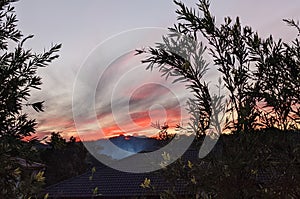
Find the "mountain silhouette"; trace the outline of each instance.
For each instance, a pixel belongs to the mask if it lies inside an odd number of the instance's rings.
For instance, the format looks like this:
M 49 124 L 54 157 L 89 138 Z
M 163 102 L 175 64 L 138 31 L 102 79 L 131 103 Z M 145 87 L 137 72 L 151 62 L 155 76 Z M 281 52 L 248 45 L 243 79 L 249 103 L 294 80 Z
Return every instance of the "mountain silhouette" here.
M 149 152 L 154 151 L 160 148 L 164 145 L 162 141 L 154 138 L 150 138 L 145 136 L 130 136 L 120 135 L 114 137 L 96 140 L 97 141 L 90 141 L 84 142 L 86 147 L 88 147 L 89 151 L 93 154 L 105 155 L 110 157 L 113 159 L 120 159 L 133 155 L 137 153 Z M 112 147 L 115 146 L 117 147 Z
M 154 151 L 160 148 L 162 146 L 161 145 L 160 141 L 154 138 L 145 137 L 145 136 L 140 137 L 132 136 L 127 136 L 122 135 L 114 137 L 108 139 L 114 144 L 120 148 L 129 152 L 138 153 L 143 152 L 147 152 Z

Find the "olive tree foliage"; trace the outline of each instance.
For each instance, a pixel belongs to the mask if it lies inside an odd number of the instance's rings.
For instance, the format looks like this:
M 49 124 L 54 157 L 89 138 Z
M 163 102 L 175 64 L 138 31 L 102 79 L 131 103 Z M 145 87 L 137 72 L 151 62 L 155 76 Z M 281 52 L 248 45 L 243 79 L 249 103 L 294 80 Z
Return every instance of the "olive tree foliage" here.
M 194 8 L 189 9 L 182 2 L 174 1 L 180 7 L 176 12 L 178 15 L 178 21 L 171 30 L 186 34 L 202 35 L 208 41 L 210 53 L 213 57 L 214 62 L 218 69 L 223 75 L 223 79 L 226 87 L 230 93 L 229 111 L 231 118 L 227 124 L 231 128 L 238 132 L 242 131 L 246 131 L 262 125 L 265 127 L 276 127 L 285 130 L 291 128 L 297 128 L 299 123 L 299 99 L 300 79 L 299 50 L 300 47 L 298 37 L 290 44 L 281 40 L 274 40 L 271 34 L 267 39 L 263 39 L 249 26 L 242 26 L 238 17 L 233 21 L 230 17 L 226 17 L 220 26 L 216 25 L 215 18 L 209 11 L 210 2 L 206 0 L 200 0 L 197 6 L 202 15 L 200 15 Z M 298 24 L 292 20 L 283 20 L 286 22 L 299 30 Z
M 275 127 L 283 130 L 299 128 L 299 106 L 300 72 L 299 57 L 300 47 L 298 37 L 291 43 L 273 39 L 272 35 L 265 39 L 261 38 L 250 26 L 242 26 L 238 16 L 234 21 L 229 17 L 224 18 L 224 23 L 217 25 L 215 18 L 209 11 L 209 1 L 205 0 L 200 0 L 197 5 L 198 9 L 190 8 L 186 7 L 182 2 L 174 1 L 179 8 L 175 11 L 178 15 L 178 23 L 169 29 L 171 34 L 164 38 L 165 46 L 160 45 L 142 52 L 147 53 L 151 56 L 142 62 L 149 63 L 148 69 L 156 65 L 163 74 L 163 76 L 180 76 L 179 80 L 188 82 L 188 87 L 195 95 L 195 100 L 192 104 L 197 108 L 191 109 L 200 121 L 202 117 L 212 116 L 212 104 L 208 89 L 208 85 L 203 79 L 203 75 L 209 68 L 202 56 L 203 52 L 195 50 L 196 45 L 202 45 L 198 38 L 206 39 L 208 43 L 208 50 L 213 59 L 214 65 L 222 75 L 222 79 L 225 87 L 229 93 L 229 99 L 226 104 L 226 124 L 225 128 L 229 129 L 233 132 L 246 132 L 255 128 L 262 128 Z M 173 51 L 165 47 L 170 45 L 183 47 L 188 52 L 173 53 L 179 51 Z M 183 35 L 196 41 L 184 43 L 173 37 L 176 35 Z M 299 26 L 294 20 L 283 20 L 290 25 L 295 27 L 299 32 Z M 193 64 L 188 58 L 192 56 L 195 61 Z M 192 43 L 194 45 L 186 47 L 188 43 Z M 197 61 L 201 57 L 202 61 Z
M 237 198 L 300 198 L 299 183 L 300 179 L 299 166 L 299 134 L 294 131 L 300 129 L 300 43 L 298 37 L 290 42 L 285 42 L 281 39 L 276 40 L 271 35 L 264 39 L 249 26 L 243 26 L 238 17 L 234 20 L 227 16 L 220 25 L 216 25 L 216 20 L 209 10 L 210 3 L 206 0 L 200 0 L 196 8 L 188 8 L 181 2 L 174 0 L 177 7 L 178 22 L 170 29 L 170 33 L 164 40 L 164 44 L 139 51 L 137 53 L 146 53 L 149 57 L 142 61 L 149 64 L 148 69 L 157 67 L 164 76 L 174 76 L 181 81 L 186 82 L 189 88 L 193 93 L 196 100 L 196 106 L 190 106 L 192 118 L 198 118 L 205 117 L 209 124 L 214 122 L 218 124 L 222 119 L 217 117 L 222 111 L 226 111 L 225 128 L 231 130 L 232 134 L 228 135 L 223 134 L 219 140 L 222 153 L 220 157 L 217 149 L 201 160 L 192 162 L 181 160 L 165 169 L 163 173 L 169 181 L 176 182 L 183 180 L 190 192 L 187 198 Z M 194 49 L 181 44 L 173 35 L 185 35 L 186 40 L 190 38 L 201 47 L 200 38 L 207 40 L 207 48 L 213 59 L 214 66 L 192 61 L 183 53 L 178 54 L 166 47 L 171 43 L 175 46 L 180 46 L 193 56 L 202 55 Z M 210 96 L 208 85 L 198 71 L 206 71 L 211 67 L 216 67 L 221 74 L 223 85 L 219 84 L 219 88 L 225 87 L 229 94 L 229 100 L 222 103 L 224 96 L 220 95 Z M 300 30 L 298 22 L 291 20 L 283 20 L 289 25 L 296 29 L 300 36 Z M 196 123 L 201 131 L 201 122 Z
M 17 29 L 17 17 L 11 4 L 16 0 L 1 0 L 0 3 L 0 88 L 0 177 L 0 185 L 1 189 L 0 194 L 0 198 L 7 198 L 28 197 L 28 193 L 22 192 L 24 186 L 30 186 L 30 184 L 25 184 L 21 182 L 29 183 L 24 174 L 23 169 L 17 160 L 19 157 L 30 161 L 30 156 L 35 154 L 31 147 L 29 142 L 22 141 L 22 139 L 35 133 L 35 129 L 36 121 L 33 119 L 29 119 L 28 115 L 23 110 L 24 106 L 30 106 L 37 111 L 43 111 L 43 101 L 29 103 L 31 89 L 40 89 L 41 79 L 37 74 L 38 69 L 46 66 L 59 56 L 55 53 L 60 49 L 61 45 L 54 45 L 49 50 L 39 54 L 34 53 L 30 50 L 24 48 L 24 43 L 29 39 L 33 37 L 32 35 L 25 37 L 22 35 L 21 31 Z
M 137 54 L 145 53 L 150 55 L 143 60 L 142 63 L 148 63 L 147 70 L 151 70 L 155 69 L 159 70 L 162 74 L 161 76 L 166 78 L 167 80 L 172 78 L 173 82 L 171 83 L 183 83 L 190 92 L 191 90 L 192 96 L 186 101 L 187 105 L 187 109 L 190 115 L 190 121 L 188 127 L 178 125 L 178 130 L 190 133 L 196 133 L 197 138 L 199 138 L 210 128 L 215 128 L 216 132 L 221 132 L 220 122 L 219 114 L 224 110 L 222 100 L 224 101 L 224 95 L 211 94 L 209 84 L 206 80 L 205 77 L 209 65 L 204 58 L 204 53 L 206 49 L 201 42 L 197 42 L 197 41 L 193 34 L 185 33 L 187 34 L 182 34 L 175 30 L 170 30 L 170 33 L 162 38 L 163 42 L 158 44 L 154 47 L 150 47 L 147 49 L 137 50 Z M 221 80 L 219 80 L 218 88 L 221 89 Z
M 257 70 L 254 73 L 255 80 L 259 86 L 259 93 L 261 101 L 265 102 L 265 107 L 270 109 L 266 112 L 261 112 L 263 116 L 268 116 L 266 117 L 261 117 L 261 121 L 268 127 L 276 126 L 283 130 L 292 129 L 299 129 L 300 119 L 300 44 L 298 38 L 294 39 L 291 44 L 284 42 L 280 39 L 276 41 L 271 35 L 263 41 L 256 32 L 249 40 L 250 50 L 252 60 L 255 62 Z M 299 25 L 293 20 L 285 20 L 283 21 L 297 29 L 299 33 Z

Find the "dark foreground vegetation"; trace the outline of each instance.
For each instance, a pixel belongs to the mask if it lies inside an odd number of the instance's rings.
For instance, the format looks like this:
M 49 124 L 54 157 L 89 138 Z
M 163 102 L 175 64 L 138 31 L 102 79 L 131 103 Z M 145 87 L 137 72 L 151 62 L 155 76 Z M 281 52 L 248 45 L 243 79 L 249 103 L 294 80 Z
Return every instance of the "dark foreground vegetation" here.
M 168 174 L 166 178 L 173 182 L 183 178 L 193 194 L 187 197 L 202 198 L 299 198 L 299 179 L 300 169 L 299 160 L 300 92 L 300 43 L 298 37 L 291 41 L 286 42 L 281 39 L 275 40 L 272 35 L 263 38 L 249 26 L 243 26 L 239 17 L 232 19 L 226 16 L 220 26 L 216 22 L 216 18 L 210 11 L 210 1 L 202 0 L 193 8 L 186 7 L 184 3 L 176 0 L 173 2 L 179 7 L 176 11 L 178 21 L 173 27 L 169 28 L 169 34 L 163 37 L 163 42 L 151 47 L 138 50 L 136 54 L 144 54 L 148 56 L 141 62 L 148 64 L 147 70 L 159 70 L 166 79 L 172 78 L 174 83 L 184 83 L 194 96 L 188 102 L 191 121 L 188 128 L 179 127 L 185 131 L 196 132 L 198 145 L 202 144 L 203 137 L 212 128 L 215 135 L 221 137 L 212 152 L 202 160 L 193 164 L 189 162 L 174 164 L 162 173 Z M 211 93 L 212 86 L 205 77 L 206 72 L 212 68 L 216 69 L 221 73 L 216 86 L 220 93 Z M 284 19 L 283 21 L 300 33 L 299 23 L 291 19 Z M 208 64 L 203 57 L 206 51 L 212 57 L 213 63 Z M 177 198 L 171 191 L 166 193 L 166 198 Z M 208 46 L 204 47 L 201 40 L 206 40 Z M 230 132 L 230 135 L 220 135 L 225 131 Z M 228 93 L 227 97 L 222 91 Z
M 162 175 L 175 186 L 170 186 L 169 190 L 161 194 L 165 198 L 176 198 L 175 185 L 180 181 L 184 181 L 186 192 L 191 193 L 183 197 L 190 198 L 300 198 L 300 131 L 283 131 L 273 128 L 262 130 L 244 133 L 225 135 L 221 135 L 219 141 L 211 152 L 204 159 L 182 159 L 171 165 L 161 171 Z M 201 145 L 201 139 L 193 146 Z
M 183 82 L 194 95 L 188 102 L 191 121 L 188 128 L 178 126 L 183 130 L 192 131 L 198 135 L 193 147 L 199 147 L 207 131 L 212 128 L 221 136 L 216 146 L 205 158 L 198 160 L 180 160 L 160 171 L 171 184 L 181 180 L 188 191 L 187 198 L 300 198 L 299 133 L 300 117 L 300 43 L 297 37 L 291 43 L 273 39 L 272 35 L 263 39 L 250 26 L 242 26 L 239 18 L 232 20 L 228 16 L 220 26 L 216 25 L 215 18 L 210 12 L 209 1 L 200 0 L 196 8 L 187 8 L 182 2 L 174 1 L 177 6 L 178 22 L 170 29 L 170 34 L 164 37 L 164 43 L 142 50 L 137 50 L 137 54 L 146 53 L 149 57 L 142 62 L 149 64 L 147 69 L 158 69 L 166 77 L 175 77 L 174 83 Z M 37 123 L 24 112 L 24 107 L 29 107 L 38 112 L 43 111 L 43 101 L 30 102 L 31 89 L 40 89 L 41 79 L 37 74 L 38 69 L 46 66 L 57 58 L 60 45 L 55 45 L 43 53 L 35 53 L 25 48 L 24 43 L 33 36 L 23 36 L 16 26 L 17 21 L 12 4 L 16 0 L 0 0 L 0 172 L 0 198 L 48 198 L 46 193 L 40 194 L 43 187 L 77 175 L 91 168 L 94 162 L 81 143 L 76 142 L 74 138 L 67 141 L 55 132 L 46 146 L 34 138 L 25 142 L 26 137 L 34 135 Z M 228 99 L 221 93 L 217 95 L 210 93 L 210 84 L 203 79 L 209 67 L 216 67 L 221 74 L 218 87 L 220 90 L 225 89 L 229 94 Z M 159 194 L 164 198 L 179 198 L 178 193 L 174 192 L 172 185 L 163 192 Z M 212 66 L 206 63 L 202 56 L 207 48 L 214 61 Z M 283 20 L 300 33 L 300 26 L 295 20 Z M 147 189 L 155 190 L 148 178 L 142 185 Z M 208 48 L 204 47 L 199 38 L 207 40 Z M 160 137 L 168 141 L 167 131 L 162 129 L 166 136 Z M 220 135 L 221 131 L 229 131 L 230 135 Z

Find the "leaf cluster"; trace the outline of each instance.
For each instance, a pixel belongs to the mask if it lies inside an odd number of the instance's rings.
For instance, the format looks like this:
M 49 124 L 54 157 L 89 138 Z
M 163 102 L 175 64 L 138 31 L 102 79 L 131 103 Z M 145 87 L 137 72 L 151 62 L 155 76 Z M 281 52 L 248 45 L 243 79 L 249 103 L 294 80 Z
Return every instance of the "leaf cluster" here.
M 0 3 L 0 87 L 0 159 L 6 161 L 0 161 L 1 175 L 0 186 L 1 188 L 0 197 L 3 198 L 10 196 L 14 198 L 26 196 L 26 188 L 19 186 L 22 182 L 24 177 L 23 172 L 17 175 L 13 172 L 18 170 L 22 166 L 12 159 L 19 158 L 30 159 L 29 154 L 25 152 L 30 144 L 21 140 L 35 132 L 36 121 L 28 116 L 23 110 L 24 106 L 30 106 L 37 111 L 43 111 L 43 101 L 29 103 L 30 99 L 30 92 L 34 89 L 40 89 L 41 79 L 37 74 L 37 70 L 42 67 L 45 67 L 59 56 L 57 54 L 62 45 L 54 45 L 48 50 L 38 54 L 26 49 L 24 46 L 25 42 L 33 37 L 32 35 L 24 37 L 21 32 L 17 27 L 17 19 L 12 4 L 16 0 L 1 0 Z M 29 180 L 31 175 L 27 175 Z M 29 183 L 27 186 L 31 186 Z

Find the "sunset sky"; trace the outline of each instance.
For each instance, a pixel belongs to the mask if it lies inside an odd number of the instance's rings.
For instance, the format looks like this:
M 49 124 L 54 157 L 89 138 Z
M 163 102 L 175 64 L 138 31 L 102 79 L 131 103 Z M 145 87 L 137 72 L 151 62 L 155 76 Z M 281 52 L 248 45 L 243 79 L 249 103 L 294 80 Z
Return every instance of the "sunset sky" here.
M 81 67 L 94 49 L 102 42 L 112 36 L 131 29 L 149 27 L 157 27 L 164 28 L 169 27 L 176 22 L 175 5 L 171 0 L 124 0 L 120 1 L 114 0 L 67 1 L 57 0 L 21 0 L 15 4 L 20 29 L 24 35 L 35 34 L 34 38 L 27 42 L 26 46 L 38 52 L 48 49 L 52 43 L 62 43 L 63 47 L 60 53 L 60 58 L 56 60 L 48 67 L 38 70 L 43 79 L 42 91 L 33 91 L 31 102 L 45 100 L 46 111 L 42 113 L 32 113 L 33 118 L 37 119 L 38 123 L 37 136 L 43 137 L 54 131 L 61 131 L 65 137 L 77 136 L 76 129 L 74 125 L 72 110 L 72 96 L 75 79 Z M 178 119 L 181 115 L 179 101 L 184 99 L 184 95 L 177 94 L 185 91 L 184 87 L 173 87 L 160 78 L 158 74 L 153 73 L 147 77 L 145 71 L 134 71 L 123 79 L 118 76 L 138 65 L 139 60 L 130 51 L 126 54 L 119 54 L 115 50 L 117 59 L 113 60 L 97 88 L 95 95 L 95 111 L 102 130 L 106 136 L 118 135 L 120 133 L 140 134 L 152 135 L 158 131 L 150 127 L 151 118 L 174 125 L 179 122 Z M 294 0 L 287 1 L 277 0 L 251 1 L 227 0 L 225 4 L 216 0 L 212 0 L 211 7 L 212 12 L 217 18 L 217 22 L 221 22 L 224 16 L 240 16 L 242 24 L 250 25 L 263 36 L 273 34 L 275 38 L 282 38 L 287 41 L 293 39 L 296 35 L 296 31 L 288 27 L 282 22 L 282 18 L 300 19 L 300 1 Z M 119 110 L 124 107 L 125 99 L 129 98 L 130 117 L 131 121 L 130 126 L 125 114 L 117 113 L 121 122 L 117 124 L 112 118 L 110 106 L 110 98 L 105 91 L 114 89 L 114 99 Z M 98 132 L 90 132 L 86 139 L 99 138 Z M 197 1 L 190 1 L 185 5 L 193 6 Z M 93 125 L 86 121 L 86 129 Z M 113 46 L 117 50 L 122 43 Z M 93 67 L 102 67 L 100 62 Z M 89 121 L 89 116 L 85 114 L 85 120 Z M 164 88 L 164 84 L 169 85 Z M 118 71 L 117 75 L 114 71 Z

